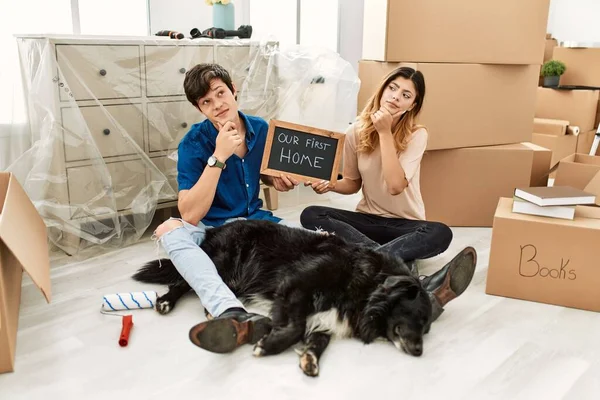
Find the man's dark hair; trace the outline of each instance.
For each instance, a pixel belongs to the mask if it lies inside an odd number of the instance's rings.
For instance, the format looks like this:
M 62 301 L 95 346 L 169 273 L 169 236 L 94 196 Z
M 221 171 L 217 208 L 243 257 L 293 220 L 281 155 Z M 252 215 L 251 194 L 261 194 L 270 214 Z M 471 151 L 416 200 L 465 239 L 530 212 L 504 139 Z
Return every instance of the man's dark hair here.
M 196 107 L 198 107 L 198 100 L 206 95 L 210 90 L 210 84 L 213 79 L 220 79 L 233 93 L 234 91 L 231 78 L 227 70 L 218 64 L 208 63 L 203 63 L 195 66 L 186 73 L 183 85 L 187 100 Z

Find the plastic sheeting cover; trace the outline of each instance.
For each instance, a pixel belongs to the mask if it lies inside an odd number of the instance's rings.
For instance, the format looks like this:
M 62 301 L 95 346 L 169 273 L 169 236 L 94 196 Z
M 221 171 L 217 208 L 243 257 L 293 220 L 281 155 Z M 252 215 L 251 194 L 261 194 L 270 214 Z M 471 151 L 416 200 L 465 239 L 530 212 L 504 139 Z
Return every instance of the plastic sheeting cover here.
M 204 116 L 186 100 L 183 89 L 184 73 L 199 62 L 215 62 L 224 66 L 230 73 L 237 88 L 240 111 L 267 119 L 277 119 L 342 132 L 354 120 L 359 81 L 355 70 L 335 52 L 319 48 L 298 46 L 282 49 L 274 42 L 260 42 L 251 40 L 171 39 L 155 37 L 129 38 L 53 36 L 17 36 L 32 147 L 6 169 L 15 174 L 45 221 L 51 242 L 69 254 L 119 248 L 137 241 L 149 226 L 157 209 L 176 205 L 177 194 L 176 171 L 177 145 L 193 124 L 203 120 Z

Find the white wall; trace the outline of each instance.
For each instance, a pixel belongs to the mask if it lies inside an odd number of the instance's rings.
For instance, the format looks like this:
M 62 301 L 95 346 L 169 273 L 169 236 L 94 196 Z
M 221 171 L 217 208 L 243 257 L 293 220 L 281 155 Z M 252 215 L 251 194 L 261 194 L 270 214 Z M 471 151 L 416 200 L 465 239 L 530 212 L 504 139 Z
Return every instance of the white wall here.
M 339 15 L 339 53 L 342 58 L 350 63 L 358 74 L 358 62 L 362 57 L 363 16 L 364 4 L 364 0 L 340 0 Z M 356 111 L 358 98 L 348 99 L 348 101 L 352 101 L 351 109 Z
M 600 43 L 600 0 L 551 0 L 551 5 L 548 26 L 548 32 L 552 34 L 559 42 L 564 41 L 589 42 L 596 42 Z
M 364 6 L 364 0 L 340 0 L 339 17 L 340 22 L 339 33 L 339 52 L 342 58 L 349 62 L 357 70 L 358 62 L 362 57 L 363 14 Z
M 201 31 L 213 27 L 212 20 L 212 7 L 207 5 L 204 0 L 149 0 L 149 13 L 150 33 L 152 35 L 161 30 L 169 30 L 178 31 L 189 37 L 192 28 L 197 28 Z M 234 2 L 235 10 L 235 24 L 236 28 L 244 23 L 244 13 L 242 0 Z

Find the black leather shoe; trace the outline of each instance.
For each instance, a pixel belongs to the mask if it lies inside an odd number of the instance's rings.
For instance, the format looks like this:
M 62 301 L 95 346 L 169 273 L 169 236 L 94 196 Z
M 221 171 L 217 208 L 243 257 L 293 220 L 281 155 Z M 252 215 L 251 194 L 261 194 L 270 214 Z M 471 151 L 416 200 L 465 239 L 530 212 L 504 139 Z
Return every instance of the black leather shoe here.
M 474 247 L 467 247 L 458 254 L 447 264 L 441 269 L 432 275 L 426 277 L 421 280 L 423 288 L 435 295 L 442 307 L 455 298 L 461 295 L 468 287 L 473 277 L 477 261 L 477 255 Z
M 197 346 L 209 351 L 217 353 L 227 353 L 231 352 L 241 345 L 246 344 L 254 344 L 270 332 L 272 325 L 271 320 L 267 317 L 260 315 L 237 310 L 233 311 L 227 311 L 218 317 L 198 324 L 191 328 L 189 334 L 190 340 Z

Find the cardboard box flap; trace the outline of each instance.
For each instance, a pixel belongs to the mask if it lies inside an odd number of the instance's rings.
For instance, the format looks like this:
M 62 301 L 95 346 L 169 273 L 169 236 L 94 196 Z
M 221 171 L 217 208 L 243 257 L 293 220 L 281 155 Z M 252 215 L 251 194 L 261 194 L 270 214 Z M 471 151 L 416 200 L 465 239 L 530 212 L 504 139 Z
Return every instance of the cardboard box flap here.
M 594 156 L 587 154 L 576 153 L 572 158 L 565 159 L 565 161 L 572 161 L 576 163 L 580 163 L 583 164 L 600 166 L 600 157 Z
M 575 211 L 575 218 L 580 218 L 594 220 L 600 220 L 600 207 L 592 206 L 576 206 Z
M 50 302 L 51 294 L 50 267 L 48 253 L 47 232 L 45 224 L 25 192 L 12 173 L 0 173 L 0 238 L 18 261 L 22 267 L 29 275 L 34 283 L 42 292 L 47 301 Z M 24 225 L 28 229 L 21 229 Z
M 574 153 L 560 160 L 562 162 L 575 162 L 575 160 L 577 153 Z
M 595 195 L 596 195 L 596 199 L 595 203 L 600 206 L 600 171 L 596 173 L 596 174 L 586 186 L 584 190 Z
M 570 186 L 583 190 L 600 170 L 600 157 L 596 156 L 592 156 L 585 154 L 576 153 L 562 159 L 559 164 L 554 183 L 555 185 Z
M 523 145 L 533 150 L 534 151 L 549 152 L 552 150 L 545 147 L 529 142 L 522 142 L 521 145 Z

